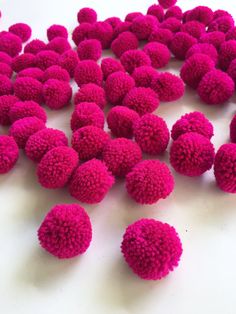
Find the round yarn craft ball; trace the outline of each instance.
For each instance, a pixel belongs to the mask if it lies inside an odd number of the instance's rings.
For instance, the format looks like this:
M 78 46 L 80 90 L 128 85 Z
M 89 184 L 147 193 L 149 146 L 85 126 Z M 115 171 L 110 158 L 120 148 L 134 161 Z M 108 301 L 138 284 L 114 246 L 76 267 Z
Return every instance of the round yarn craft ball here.
M 0 96 L 6 95 L 10 95 L 13 94 L 13 84 L 10 78 L 5 75 L 1 74 L 0 75 Z
M 15 96 L 16 96 L 23 101 L 30 100 L 34 101 L 39 104 L 42 103 L 43 99 L 43 87 L 42 83 L 38 81 L 38 80 L 31 77 L 18 77 L 15 81 L 13 87 Z
M 76 105 L 85 102 L 89 102 L 97 104 L 103 110 L 107 102 L 105 92 L 103 88 L 93 83 L 89 83 L 81 86 L 77 93 L 75 94 L 74 99 L 74 104 Z
M 17 161 L 19 156 L 19 149 L 13 137 L 12 137 L 5 135 L 1 135 L 0 138 L 0 174 L 4 174 L 7 173 L 13 168 Z
M 213 164 L 215 155 L 214 148 L 213 144 L 211 143 L 209 139 L 202 135 L 194 132 L 189 132 L 181 135 L 173 142 L 170 151 L 170 162 L 175 171 L 183 175 L 191 177 L 203 175 L 202 174 L 207 171 L 210 170 Z
M 167 165 L 163 163 L 158 160 L 144 160 L 135 165 L 130 172 L 126 175 L 126 187 L 127 191 L 131 198 L 135 200 L 138 204 L 153 204 L 160 200 L 168 197 L 174 188 L 174 179 Z
M 46 43 L 41 40 L 37 39 L 33 39 L 33 40 L 27 43 L 24 48 L 24 53 L 31 53 L 36 55 L 37 53 L 41 51 L 46 50 L 47 45 L 46 44 Z
M 53 207 L 47 214 L 40 226 L 38 230 L 38 239 L 40 243 L 41 247 L 51 254 L 61 259 L 73 258 L 74 257 L 83 254 L 88 248 L 90 244 L 92 237 L 92 228 L 90 219 L 84 208 L 83 208 L 77 204 L 58 204 Z
M 44 83 L 43 88 L 43 96 L 45 104 L 51 109 L 54 110 L 58 110 L 70 104 L 70 102 L 72 95 L 72 89 L 69 83 L 69 82 L 62 81 L 57 79 L 49 79 Z
M 21 39 L 23 43 L 29 40 L 31 36 L 32 31 L 30 26 L 24 23 L 18 23 L 11 25 L 9 28 L 9 32 L 17 36 Z
M 236 193 L 236 175 L 235 171 L 236 165 L 236 144 L 234 143 L 231 143 L 227 144 L 223 144 L 216 153 L 214 165 L 214 173 L 218 187 L 223 191 L 229 193 Z
M 78 86 L 80 86 L 80 87 L 84 84 L 92 83 L 96 84 L 100 86 L 102 85 L 103 78 L 103 74 L 101 69 L 100 67 L 95 61 L 91 60 L 82 60 L 84 61 L 79 62 L 75 69 L 74 75 L 74 79 Z
M 104 80 L 106 80 L 110 74 L 115 73 L 113 72 L 118 72 L 120 71 L 125 72 L 125 70 L 123 66 L 120 62 L 120 61 L 109 57 L 107 58 L 103 58 L 101 62 L 101 67 L 103 74 Z
M 66 39 L 68 38 L 68 33 L 67 29 L 62 25 L 54 24 L 50 26 L 47 30 L 47 37 L 49 41 L 50 41 L 55 38 L 58 37 L 62 37 Z
M 178 266 L 183 251 L 180 238 L 174 227 L 173 227 L 168 224 L 152 219 L 145 219 L 143 218 L 133 223 L 126 228 L 121 245 L 121 250 L 125 260 L 134 273 L 144 280 L 159 280 L 166 276 Z
M 14 103 L 18 102 L 19 100 L 16 96 L 12 95 L 4 95 L 0 96 L 0 124 L 4 126 L 12 124 L 11 123 L 9 115 L 10 110 Z

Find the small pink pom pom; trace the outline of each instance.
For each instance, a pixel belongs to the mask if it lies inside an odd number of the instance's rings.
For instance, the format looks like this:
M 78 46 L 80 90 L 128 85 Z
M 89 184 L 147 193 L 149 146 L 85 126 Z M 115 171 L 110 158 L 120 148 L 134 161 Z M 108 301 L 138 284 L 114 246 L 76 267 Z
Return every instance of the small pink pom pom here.
M 89 40 L 85 40 L 79 43 L 77 50 L 78 56 L 80 60 L 92 60 L 96 61 L 101 57 L 102 51 L 102 47 L 100 41 L 99 41 L 96 39 L 87 39 Z
M 90 102 L 95 103 L 102 109 L 105 107 L 106 103 L 106 99 L 105 92 L 103 88 L 95 84 L 91 83 L 83 85 L 82 86 L 75 95 L 74 98 L 74 104 L 76 105 L 83 102 Z
M 42 94 L 42 84 L 37 80 L 33 78 L 29 77 L 21 77 L 17 78 L 14 84 L 14 92 L 17 97 L 23 101 L 28 100 L 32 100 L 40 104 L 41 103 L 43 99 Z
M 43 96 L 45 104 L 51 109 L 57 110 L 69 105 L 72 95 L 72 89 L 69 83 L 64 81 L 60 81 L 56 79 L 48 79 L 45 84 L 44 82 L 43 89 Z
M 201 53 L 202 54 L 208 55 L 214 62 L 214 64 L 217 64 L 218 60 L 218 53 L 216 49 L 213 45 L 205 43 L 199 43 L 194 45 L 188 50 L 188 51 L 186 55 L 186 59 L 187 59 L 192 56 L 192 55 Z
M 148 15 L 152 15 L 156 17 L 159 22 L 162 22 L 164 18 L 164 11 L 162 6 L 155 4 L 152 5 L 148 8 L 147 13 Z
M 23 70 L 28 68 L 35 67 L 36 63 L 36 56 L 33 54 L 29 53 L 25 53 L 20 55 L 19 55 L 14 58 L 13 57 L 12 64 L 12 68 L 14 72 L 19 72 Z
M 230 29 L 234 27 L 234 21 L 232 17 L 230 16 L 222 16 L 224 17 L 220 17 L 210 23 L 208 27 L 208 32 L 216 31 L 220 31 L 224 33 L 227 33 Z
M 77 14 L 77 19 L 80 24 L 83 23 L 88 23 L 92 24 L 96 22 L 97 20 L 97 15 L 96 11 L 91 8 L 85 7 L 81 9 L 80 10 Z
M 79 61 L 79 59 L 77 53 L 73 50 L 68 50 L 59 56 L 59 60 L 58 64 L 68 72 L 71 78 L 74 77 L 74 72 L 77 65 Z
M 109 49 L 113 38 L 113 29 L 111 25 L 109 23 L 105 22 L 95 22 L 95 23 L 91 25 L 91 28 L 88 33 L 88 38 L 91 39 L 96 39 L 100 41 L 103 49 Z
M 140 12 L 131 12 L 127 14 L 125 18 L 125 22 L 133 22 L 133 20 L 137 17 L 142 16 L 144 15 Z
M 0 62 L 0 74 L 3 75 L 8 76 L 6 77 L 11 78 L 13 73 L 13 71 L 11 67 L 11 66 L 6 63 Z
M 205 25 L 197 21 L 190 21 L 182 25 L 180 31 L 183 32 L 187 33 L 193 37 L 197 39 L 199 39 L 205 32 Z
M 89 38 L 89 33 L 92 28 L 92 25 L 89 23 L 83 23 L 77 26 L 76 26 L 72 33 L 72 39 L 76 46 L 82 41 Z
M 121 63 L 125 69 L 128 73 L 132 74 L 135 69 L 136 68 L 142 66 L 147 66 L 151 65 L 151 60 L 150 58 L 144 51 L 140 50 L 129 50 L 125 52 L 124 52 L 121 57 L 120 59 Z
M 47 116 L 45 110 L 37 103 L 33 101 L 18 101 L 13 104 L 12 105 L 9 112 L 9 116 L 11 123 L 13 123 L 18 120 L 27 117 L 36 117 L 40 119 L 41 119 L 45 124 L 47 120 Z
M 151 66 L 142 66 L 137 68 L 136 68 L 132 74 L 132 76 L 135 81 L 135 85 L 138 87 L 150 87 L 153 79 L 157 77 L 158 76 L 158 72 Z
M 13 86 L 12 82 L 9 77 L 8 77 L 5 75 L 0 74 L 0 96 L 5 95 L 9 95 L 13 93 Z
M 171 18 L 168 18 L 162 22 L 159 26 L 160 28 L 167 29 L 174 33 L 176 33 L 180 31 L 181 25 L 182 25 L 180 20 L 174 17 L 169 17 Z
M 170 49 L 173 54 L 177 59 L 184 60 L 188 51 L 191 47 L 197 43 L 197 40 L 193 37 L 187 33 L 181 32 L 179 32 L 175 34 L 173 39 L 170 44 Z
M 169 63 L 171 56 L 169 49 L 163 44 L 155 42 L 150 42 L 144 46 L 143 51 L 150 57 L 151 61 L 151 65 L 155 68 L 160 68 L 164 67 Z
M 62 37 L 54 37 L 47 45 L 47 50 L 52 51 L 54 51 L 59 54 L 62 54 L 67 51 L 71 49 L 71 48 L 70 44 L 66 38 Z
M 176 4 L 177 0 L 158 0 L 158 3 L 165 9 L 166 9 L 170 7 L 171 7 Z
M 0 51 L 7 53 L 9 56 L 14 57 L 18 55 L 22 49 L 22 43 L 21 38 L 14 34 L 10 32 L 6 32 L 3 34 L 1 34 L 0 47 Z
M 213 32 L 204 34 L 200 37 L 199 42 L 200 43 L 205 43 L 212 44 L 218 51 L 221 45 L 225 40 L 225 34 L 221 32 L 217 31 L 215 31 Z
M 147 15 L 143 16 L 139 16 L 134 19 L 131 26 L 131 30 L 136 36 L 139 40 L 147 40 L 151 33 L 155 28 L 158 23 L 159 23 L 156 18 L 152 15 Z
M 67 29 L 63 26 L 62 25 L 54 24 L 55 25 L 51 25 L 47 30 L 47 37 L 49 41 L 50 41 L 56 37 L 62 37 L 66 39 L 68 38 L 68 33 Z
M 213 12 L 209 7 L 203 6 L 198 6 L 193 9 L 189 11 L 188 12 L 186 16 L 186 22 L 194 20 L 204 24 L 205 25 L 207 25 L 212 21 L 213 17 Z
M 157 28 L 151 33 L 148 39 L 149 42 L 158 42 L 163 44 L 167 46 L 169 46 L 172 40 L 174 35 L 173 34 L 171 30 L 162 28 Z
M 43 73 L 42 81 L 45 82 L 50 79 L 56 79 L 61 81 L 68 82 L 70 81 L 70 77 L 67 71 L 60 66 L 56 65 L 53 65 L 45 70 L 44 75 Z
M 38 39 L 35 39 L 31 41 L 25 45 L 24 49 L 24 53 L 30 53 L 35 54 L 35 55 L 41 51 L 46 50 L 47 45 L 42 41 Z
M 10 66 L 11 66 L 12 61 L 12 57 L 7 54 L 7 53 L 0 51 L 0 62 L 7 64 Z
M 178 6 L 173 6 L 169 8 L 168 9 L 165 14 L 165 18 L 164 16 L 165 19 L 172 17 L 179 19 L 181 21 L 182 21 L 183 15 L 182 9 Z
M 221 46 L 219 52 L 219 65 L 222 70 L 225 71 L 227 70 L 231 62 L 235 59 L 236 59 L 236 40 L 231 40 L 224 42 Z
M 129 50 L 136 49 L 138 48 L 139 43 L 137 37 L 132 33 L 127 31 L 125 32 L 120 33 L 117 38 L 112 42 L 111 47 L 112 52 L 116 55 L 116 57 L 120 58 L 123 53 Z
M 53 65 L 58 65 L 59 61 L 59 55 L 57 52 L 49 50 L 45 51 L 41 51 L 36 54 L 36 66 L 41 69 L 44 70 L 45 70 L 49 67 Z
M 126 188 L 128 193 L 137 203 L 142 204 L 153 204 L 160 200 L 168 197 L 174 188 L 174 179 L 167 165 L 163 163 L 158 160 L 144 160 L 135 165 L 126 177 Z
M 18 73 L 17 78 L 22 77 L 30 77 L 39 81 L 40 82 L 42 82 L 43 81 L 44 71 L 36 67 L 32 67 L 34 68 L 28 68 L 23 70 L 19 72 Z
M 30 26 L 24 23 L 17 23 L 15 24 L 10 26 L 9 28 L 9 32 L 14 33 L 12 34 L 19 36 L 17 37 L 21 38 L 22 42 L 25 42 L 29 40 L 31 36 L 32 31 Z
M 122 252 L 125 260 L 134 273 L 144 280 L 159 280 L 166 276 L 178 266 L 180 258 L 182 254 L 182 245 L 179 236 L 176 231 L 175 228 L 166 223 L 161 222 L 153 219 L 141 219 L 128 226 L 123 236 L 121 247 Z
M 98 85 L 102 85 L 103 78 L 103 74 L 101 69 L 100 67 L 95 61 L 91 60 L 86 60 L 79 62 L 75 69 L 74 76 L 75 82 L 76 82 L 78 86 L 82 86 L 84 84 L 93 83 Z
M 106 80 L 109 75 L 115 72 L 121 71 L 125 72 L 125 70 L 123 66 L 118 60 L 111 58 L 103 58 L 101 62 L 101 67 L 103 74 L 104 80 Z
M 4 96 L 0 96 L 0 124 L 5 126 L 6 125 L 10 125 L 11 122 L 10 121 L 9 112 L 14 103 L 15 103 L 20 100 L 15 96 L 11 95 L 2 95 Z
M 61 259 L 73 258 L 78 255 L 85 253 L 89 246 L 92 238 L 92 228 L 89 216 L 84 209 L 77 204 L 58 204 L 51 209 L 46 216 L 43 221 L 38 230 L 38 238 L 41 246 L 47 251 L 51 254 Z

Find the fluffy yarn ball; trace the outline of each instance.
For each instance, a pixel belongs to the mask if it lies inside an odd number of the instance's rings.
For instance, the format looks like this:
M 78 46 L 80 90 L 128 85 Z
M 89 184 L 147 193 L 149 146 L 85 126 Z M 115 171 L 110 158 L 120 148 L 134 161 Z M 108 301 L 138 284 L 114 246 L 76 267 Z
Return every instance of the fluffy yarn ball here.
M 5 95 L 9 95 L 13 93 L 13 86 L 12 82 L 9 77 L 8 77 L 5 75 L 0 74 L 0 96 Z
M 180 20 L 181 21 L 183 17 L 183 13 L 181 8 L 178 6 L 171 6 L 166 12 L 164 18 L 166 19 L 172 17 L 174 17 Z
M 6 53 L 1 51 L 0 52 L 0 62 L 5 63 L 9 65 L 11 65 L 12 59 L 12 57 Z
M 40 161 L 45 154 L 52 149 L 56 147 L 63 146 L 68 146 L 68 140 L 66 136 L 62 131 L 55 129 L 49 128 L 45 128 L 31 135 L 27 141 L 25 148 L 25 152 L 28 158 L 35 162 L 40 162 Z
M 235 171 L 236 163 L 236 144 L 234 143 L 228 143 L 230 144 L 225 144 L 221 146 L 217 152 L 215 157 L 214 168 L 214 173 L 216 180 L 217 184 L 222 191 L 229 193 L 236 193 L 236 175 Z
M 190 132 L 181 135 L 173 142 L 170 151 L 170 162 L 173 168 L 179 173 L 183 175 L 192 177 L 201 175 L 205 172 L 211 169 L 214 161 L 214 147 L 208 138 L 200 134 L 194 132 Z
M 14 33 L 12 34 L 19 36 L 17 37 L 21 38 L 22 42 L 25 42 L 29 40 L 31 36 L 32 31 L 30 26 L 24 23 L 18 23 L 11 25 L 9 28 L 9 32 Z
M 82 86 L 84 84 L 93 83 L 98 85 L 102 85 L 103 78 L 103 74 L 101 69 L 100 67 L 95 61 L 91 60 L 84 60 L 80 62 L 79 62 L 75 69 L 74 76 L 75 82 L 76 82 L 78 86 Z
M 13 137 L 17 143 L 18 147 L 24 149 L 27 141 L 29 137 L 38 131 L 44 128 L 45 128 L 45 126 L 44 122 L 36 117 L 25 117 L 14 122 L 10 128 L 9 131 L 9 135 Z
M 150 57 L 151 61 L 151 65 L 155 68 L 160 68 L 164 67 L 169 63 L 171 56 L 170 52 L 166 45 L 156 42 L 150 42 L 144 46 L 143 51 Z
M 56 65 L 53 65 L 45 70 L 42 79 L 42 81 L 45 82 L 50 79 L 56 79 L 62 81 L 68 82 L 70 81 L 70 77 L 67 71 L 60 66 Z
M 88 32 L 88 38 L 91 39 L 95 39 L 99 40 L 101 44 L 103 49 L 109 49 L 113 38 L 113 29 L 111 25 L 107 22 L 96 22 L 92 24 L 90 29 Z
M 170 49 L 173 54 L 177 59 L 184 60 L 188 51 L 193 45 L 197 43 L 197 42 L 196 38 L 193 37 L 187 33 L 183 32 L 179 32 L 174 35 L 173 39 L 170 44 Z
M 135 85 L 138 87 L 150 87 L 153 79 L 157 77 L 158 76 L 158 72 L 151 66 L 142 66 L 137 68 L 136 68 L 132 74 L 132 76 L 135 81 Z
M 36 63 L 36 56 L 33 54 L 29 53 L 26 53 L 19 55 L 13 58 L 12 63 L 12 68 L 14 72 L 19 72 L 23 70 L 28 68 L 35 67 Z
M 193 37 L 197 39 L 199 39 L 205 32 L 205 25 L 197 21 L 189 21 L 181 26 L 180 31 L 183 32 L 187 33 Z
M 4 32 L 4 34 L 1 34 L 0 47 L 0 51 L 7 53 L 9 56 L 14 57 L 18 55 L 22 49 L 22 42 L 21 38 L 14 34 L 10 32 Z
M 13 73 L 13 71 L 11 67 L 11 66 L 6 63 L 0 62 L 0 74 L 3 75 L 8 76 L 6 77 L 11 78 Z
M 231 121 L 230 126 L 230 138 L 231 142 L 236 143 L 236 114 L 235 114 Z
M 176 140 L 180 135 L 191 132 L 195 132 L 200 134 L 206 137 L 206 138 L 211 139 L 214 134 L 213 126 L 212 124 L 206 117 L 203 113 L 195 111 L 196 112 L 191 112 L 184 115 L 179 119 L 176 121 L 172 128 L 171 132 L 171 136 L 173 140 Z
M 119 137 L 132 138 L 133 136 L 133 128 L 134 124 L 139 118 L 139 114 L 135 111 L 126 107 L 122 106 L 114 106 L 109 112 L 107 118 L 107 123 L 109 128 L 114 136 Z
M 96 61 L 101 57 L 102 51 L 102 47 L 100 41 L 99 41 L 96 39 L 86 39 L 88 40 L 81 41 L 78 46 L 77 49 L 78 56 L 80 60 L 92 60 Z
M 89 216 L 83 208 L 77 204 L 58 204 L 51 209 L 47 214 L 40 226 L 38 230 L 38 237 L 41 247 L 51 254 L 61 259 L 73 258 L 78 255 L 85 253 L 89 246 L 92 238 L 92 228 Z
M 198 6 L 193 9 L 189 11 L 188 12 L 186 16 L 186 21 L 190 21 L 194 20 L 199 21 L 199 22 L 205 24 L 203 25 L 207 25 L 212 21 L 213 17 L 213 10 L 206 6 Z
M 88 36 L 89 34 L 90 29 L 91 31 L 92 25 L 89 23 L 83 23 L 77 26 L 76 26 L 72 33 L 72 39 L 76 46 L 82 41 L 89 38 Z
M 77 152 L 73 149 L 69 147 L 65 146 L 60 146 L 52 149 L 47 152 L 42 158 L 37 168 L 37 175 L 39 183 L 44 187 L 50 189 L 62 188 L 66 185 L 78 164 L 78 156 Z
M 166 149 L 168 145 L 169 141 L 169 137 L 170 137 L 168 128 L 166 123 L 161 117 L 151 114 L 146 114 L 136 121 L 134 125 L 134 134 L 135 140 L 140 147 L 143 152 L 153 155 L 163 153 Z
M 81 87 L 75 95 L 74 98 L 74 104 L 76 105 L 82 102 L 91 102 L 95 103 L 102 109 L 104 108 L 107 102 L 105 92 L 103 88 L 95 84 L 91 83 L 83 85 Z
M 157 109 L 159 105 L 159 99 L 157 93 L 150 88 L 140 87 L 134 87 L 128 92 L 123 100 L 122 105 L 123 105 L 131 109 L 136 111 L 141 116 L 147 113 L 151 113 Z
M 153 31 L 150 35 L 148 39 L 148 42 L 158 42 L 163 44 L 169 47 L 170 44 L 172 40 L 174 35 L 172 31 L 168 29 L 158 27 L 157 29 L 153 30 Z
M 150 58 L 144 51 L 140 50 L 128 50 L 121 55 L 120 61 L 123 66 L 128 73 L 132 74 L 135 69 L 136 68 L 142 66 L 147 66 L 151 65 L 151 60 Z
M 172 17 L 165 19 L 159 26 L 160 28 L 167 29 L 174 33 L 176 33 L 180 31 L 181 25 L 182 25 L 180 20 L 174 17 Z
M 184 85 L 182 80 L 177 76 L 171 73 L 165 72 L 159 74 L 156 78 L 154 78 L 151 84 L 151 88 L 157 93 L 160 100 L 161 101 L 169 102 L 171 101 L 175 101 L 182 97 L 184 94 Z
M 40 119 L 41 119 L 45 124 L 47 120 L 47 116 L 45 110 L 37 103 L 33 101 L 19 101 L 12 104 L 12 105 L 9 112 L 9 116 L 11 123 L 13 123 L 17 120 L 27 117 L 36 117 Z
M 88 23 L 92 24 L 96 22 L 97 20 L 97 15 L 96 11 L 91 8 L 87 7 L 83 7 L 85 8 L 80 9 L 78 13 L 77 14 L 77 19 L 80 24 L 83 23 Z
M 222 32 L 218 31 L 214 31 L 214 32 L 207 33 L 202 35 L 199 40 L 200 43 L 205 43 L 212 44 L 218 51 L 221 45 L 225 40 L 225 34 Z
M 103 129 L 105 120 L 104 113 L 96 103 L 88 102 L 83 102 L 78 104 L 75 108 L 74 112 L 72 113 L 71 120 L 71 127 L 72 131 L 75 131 L 80 128 L 88 125 L 92 125 Z
M 72 95 L 72 89 L 69 83 L 70 82 L 60 81 L 56 79 L 50 79 L 46 81 L 46 82 L 43 86 L 43 96 L 45 104 L 51 109 L 57 110 L 62 108 L 68 105 L 70 102 Z
M 67 29 L 62 25 L 54 24 L 50 26 L 47 30 L 47 37 L 49 41 L 50 41 L 55 38 L 58 37 L 62 37 L 66 39 L 68 38 L 68 33 Z
M 43 70 L 45 70 L 49 67 L 53 65 L 58 65 L 59 61 L 59 57 L 60 55 L 56 52 L 52 50 L 47 50 L 45 51 L 41 51 L 36 54 L 36 66 L 39 68 Z
M 154 5 L 149 6 L 147 10 L 147 14 L 150 15 L 152 15 L 156 17 L 159 22 L 162 22 L 164 18 L 164 11 L 162 6 L 156 4 L 152 4 Z
M 143 16 L 139 16 L 134 19 L 131 26 L 131 30 L 139 40 L 147 40 L 151 33 L 155 28 L 158 23 L 157 18 L 152 15 L 141 15 Z
M 128 31 L 120 33 L 117 38 L 112 42 L 111 47 L 112 52 L 114 53 L 116 57 L 120 58 L 123 53 L 129 50 L 134 50 L 138 48 L 139 43 L 137 37 L 131 32 Z
M 72 146 L 74 150 L 78 152 L 79 158 L 81 160 L 89 160 L 93 158 L 98 158 L 101 154 L 105 145 L 108 141 L 110 137 L 109 136 L 104 130 L 95 126 L 90 125 L 81 128 L 75 131 L 72 136 Z
M 20 100 L 15 96 L 11 95 L 2 95 L 4 96 L 0 96 L 0 124 L 6 126 L 6 125 L 10 125 L 11 121 L 10 120 L 9 113 L 11 108 L 14 104 L 15 103 Z
M 128 226 L 123 236 L 121 247 L 122 252 L 125 260 L 134 273 L 144 280 L 159 280 L 166 276 L 178 266 L 180 258 L 182 254 L 182 245 L 179 236 L 176 231 L 175 228 L 166 223 L 161 222 L 153 219 L 141 219 Z
M 77 65 L 79 61 L 78 56 L 76 52 L 77 51 L 71 50 L 67 50 L 67 51 L 60 55 L 59 58 L 59 65 L 66 70 L 69 74 L 71 78 L 74 77 L 74 72 Z
M 232 96 L 234 92 L 235 87 L 234 82 L 229 75 L 219 70 L 212 70 L 204 75 L 198 86 L 198 94 L 202 101 L 210 105 L 222 104 L 223 103 L 229 100 Z
M 194 45 L 188 50 L 188 51 L 186 55 L 186 59 L 187 59 L 192 56 L 192 55 L 201 53 L 202 54 L 208 55 L 214 62 L 214 64 L 217 64 L 218 60 L 218 53 L 216 49 L 213 45 L 205 43 L 199 43 Z
M 39 81 L 40 82 L 42 82 L 43 81 L 44 71 L 36 67 L 32 67 L 34 68 L 28 68 L 23 70 L 18 73 L 17 78 L 20 77 L 30 77 Z
M 47 49 L 51 51 L 53 51 L 59 54 L 62 54 L 67 51 L 71 49 L 71 48 L 70 44 L 66 38 L 62 37 L 54 37 L 47 45 Z
M 158 160 L 145 160 L 140 162 L 130 171 L 126 177 L 126 188 L 128 193 L 137 203 L 144 204 L 153 204 L 162 199 L 167 198 L 174 188 L 174 179 L 167 165 L 163 163 Z
M 142 155 L 141 150 L 138 145 L 134 142 L 125 138 L 118 138 L 113 140 L 108 141 L 104 147 L 102 154 L 102 158 L 105 163 L 114 176 L 125 177 L 128 172 L 142 159 Z
M 4 174 L 8 172 L 13 168 L 17 161 L 19 156 L 19 150 L 17 145 L 13 137 L 8 136 L 4 135 L 1 135 L 0 138 L 0 174 Z
M 46 43 L 41 40 L 37 39 L 33 39 L 33 40 L 27 43 L 24 48 L 24 53 L 31 53 L 36 55 L 37 53 L 41 51 L 46 50 L 47 45 L 46 44 Z
M 114 178 L 108 170 L 105 164 L 101 160 L 93 159 L 86 162 L 77 168 L 73 175 L 72 179 L 71 179 L 69 188 L 70 194 L 78 200 L 84 203 L 93 204 L 101 202 L 110 189 L 114 183 Z
M 120 71 L 125 72 L 125 70 L 123 66 L 118 60 L 111 58 L 107 57 L 109 58 L 103 58 L 101 62 L 101 67 L 103 74 L 104 80 L 106 80 L 109 75 L 115 72 L 119 72 Z
M 208 32 L 216 31 L 220 31 L 224 33 L 226 33 L 231 29 L 234 27 L 234 19 L 230 16 L 223 16 L 216 19 L 217 20 L 212 21 L 208 27 Z

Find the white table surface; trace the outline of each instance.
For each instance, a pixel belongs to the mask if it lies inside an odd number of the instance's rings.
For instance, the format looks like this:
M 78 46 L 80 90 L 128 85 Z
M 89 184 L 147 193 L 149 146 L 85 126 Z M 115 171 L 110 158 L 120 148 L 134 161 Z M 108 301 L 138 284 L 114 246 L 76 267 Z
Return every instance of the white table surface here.
M 81 257 L 68 260 L 59 260 L 46 253 L 39 247 L 37 239 L 37 230 L 46 213 L 54 204 L 76 202 L 65 190 L 46 190 L 39 186 L 35 173 L 35 165 L 26 159 L 23 152 L 16 166 L 9 174 L 0 176 L 0 313 L 5 314 L 76 314 L 158 314 L 236 314 L 235 284 L 236 278 L 235 266 L 236 262 L 236 216 L 235 195 L 225 194 L 216 187 L 212 170 L 198 178 L 188 178 L 174 173 L 176 182 L 175 190 L 170 197 L 151 206 L 138 206 L 127 195 L 122 181 L 118 182 L 112 189 L 102 203 L 93 206 L 83 205 L 90 215 L 93 226 L 93 240 L 86 254 Z M 181 237 L 184 251 L 179 267 L 162 281 L 156 282 L 144 281 L 135 276 L 122 259 L 119 247 L 126 226 L 141 217 L 154 217 L 175 226 Z M 36 0 L 0 0 L 0 7 L 3 16 L 0 22 L 0 30 L 5 29 L 15 22 L 25 22 L 30 24 L 33 29 L 33 38 L 37 37 L 46 40 L 46 30 L 52 23 L 64 24 L 70 31 L 76 26 L 76 15 L 78 10 L 86 5 L 96 9 L 101 20 L 115 15 L 123 18 L 128 12 L 135 11 L 145 12 L 148 6 L 152 4 L 154 0 L 138 1 L 120 0 L 116 1 Z M 180 101 L 160 104 L 157 114 L 165 118 L 169 127 L 184 113 L 196 110 L 202 111 L 213 122 L 215 129 L 214 143 L 216 148 L 229 140 L 228 126 L 235 109 L 235 95 L 231 102 L 223 106 L 210 107 L 201 103 L 195 93 L 187 89 L 185 96 Z M 71 106 L 58 112 L 48 111 L 48 126 L 62 129 L 70 136 L 69 120 L 72 110 Z M 236 8 L 231 1 L 181 1 L 177 3 L 185 10 L 200 4 L 208 5 L 216 9 L 221 8 L 227 10 L 236 17 Z M 172 61 L 167 70 L 178 73 L 180 62 Z M 0 134 L 7 133 L 7 129 L 1 127 Z M 168 154 L 161 159 L 168 161 Z

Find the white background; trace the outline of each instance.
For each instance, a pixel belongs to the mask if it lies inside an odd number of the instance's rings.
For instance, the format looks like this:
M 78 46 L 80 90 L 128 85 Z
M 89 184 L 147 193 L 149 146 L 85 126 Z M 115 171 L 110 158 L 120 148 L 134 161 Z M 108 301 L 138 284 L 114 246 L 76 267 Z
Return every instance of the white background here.
M 50 313 L 83 314 L 147 314 L 161 313 L 166 314 L 235 314 L 236 308 L 235 286 L 236 276 L 235 266 L 236 262 L 236 218 L 235 195 L 224 194 L 216 187 L 212 171 L 198 178 L 188 178 L 175 174 L 176 184 L 175 190 L 168 199 L 151 206 L 139 206 L 129 199 L 124 188 L 124 182 L 118 181 L 101 204 L 92 206 L 83 205 L 90 214 L 93 225 L 93 240 L 89 249 L 84 256 L 70 260 L 58 260 L 45 252 L 39 247 L 37 239 L 37 230 L 47 211 L 56 203 L 76 202 L 69 195 L 66 189 L 54 191 L 40 188 L 35 175 L 35 165 L 25 158 L 23 152 L 16 166 L 9 174 L 0 177 L 0 313 L 5 314 L 46 314 Z M 174 225 L 179 233 L 183 243 L 184 253 L 179 267 L 164 280 L 157 282 L 144 281 L 135 276 L 123 261 L 119 248 L 125 226 L 142 217 L 153 217 Z M 0 30 L 5 29 L 15 22 L 25 22 L 30 24 L 33 29 L 33 38 L 37 37 L 46 40 L 46 30 L 52 23 L 64 24 L 70 31 L 76 26 L 76 15 L 78 10 L 86 5 L 96 9 L 101 20 L 114 15 L 124 18 L 129 11 L 146 11 L 147 7 L 152 4 L 154 0 L 144 1 L 121 0 L 115 1 L 37 0 L 0 0 L 0 7 L 3 16 L 0 22 Z M 215 126 L 215 135 L 213 139 L 216 149 L 222 144 L 228 141 L 228 126 L 235 109 L 235 96 L 227 105 L 211 107 L 201 104 L 194 92 L 187 90 L 185 96 L 178 102 L 162 103 L 156 113 L 165 118 L 170 128 L 177 118 L 184 113 L 196 110 L 203 111 Z M 56 112 L 48 111 L 48 126 L 62 129 L 70 136 L 69 120 L 72 107 Z M 226 9 L 236 17 L 236 9 L 231 1 L 179 1 L 179 5 L 185 10 L 200 4 Z M 172 61 L 168 70 L 178 73 L 180 62 Z M 0 128 L 1 134 L 6 133 L 7 129 Z M 160 159 L 168 161 L 167 154 Z

